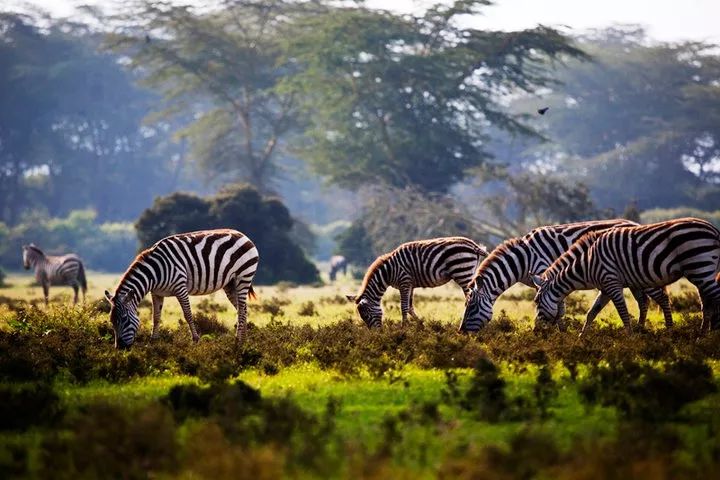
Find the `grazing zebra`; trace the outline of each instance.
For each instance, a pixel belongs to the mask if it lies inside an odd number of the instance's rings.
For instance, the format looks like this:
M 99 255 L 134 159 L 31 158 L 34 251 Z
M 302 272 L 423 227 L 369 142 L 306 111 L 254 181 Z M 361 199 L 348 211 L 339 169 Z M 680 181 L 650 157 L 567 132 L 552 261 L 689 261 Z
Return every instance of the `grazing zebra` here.
M 258 266 L 259 254 L 253 242 L 241 232 L 228 229 L 218 229 L 178 234 L 167 237 L 140 253 L 122 277 L 113 296 L 106 290 L 105 295 L 111 306 L 110 318 L 114 328 L 116 348 L 126 348 L 132 345 L 139 327 L 138 306 L 143 297 L 150 291 L 152 300 L 153 319 L 152 338 L 157 338 L 164 297 L 175 296 L 178 300 L 190 329 L 193 341 L 197 342 L 199 338 L 193 319 L 189 299 L 189 295 L 204 295 L 223 289 L 237 311 L 236 338 L 241 340 L 245 330 L 247 314 L 246 298 L 254 296 L 252 281 Z
M 537 321 L 552 321 L 557 318 L 559 305 L 568 294 L 575 290 L 598 288 L 603 296 L 612 300 L 627 330 L 631 330 L 630 319 L 622 293 L 623 287 L 642 289 L 662 287 L 685 277 L 698 288 L 702 303 L 703 319 L 702 328 L 708 327 L 717 328 L 720 305 L 720 287 L 716 281 L 720 257 L 720 231 L 710 223 L 696 218 L 683 218 L 649 225 L 617 228 L 600 232 L 592 232 L 582 237 L 541 276 L 532 277 L 538 286 L 536 298 Z M 595 317 L 589 314 L 580 335 L 587 331 Z
M 72 286 L 74 293 L 74 304 L 78 303 L 78 291 L 82 288 L 83 298 L 84 302 L 87 289 L 87 284 L 84 267 L 80 258 L 74 254 L 70 254 L 59 256 L 53 256 L 45 255 L 43 251 L 35 245 L 31 244 L 22 246 L 23 256 L 23 265 L 26 270 L 33 268 L 35 269 L 35 277 L 38 283 L 42 285 L 46 306 L 49 302 L 49 288 L 51 284 Z
M 404 325 L 408 314 L 418 320 L 413 307 L 413 288 L 438 287 L 453 279 L 467 295 L 467 285 L 480 260 L 488 254 L 485 247 L 477 244 L 468 238 L 460 237 L 442 237 L 433 239 L 404 243 L 391 252 L 382 255 L 375 260 L 366 272 L 358 295 L 348 295 L 347 299 L 355 303 L 359 314 L 369 327 L 380 327 L 382 323 L 381 299 L 388 287 L 392 286 L 400 291 L 402 319 Z
M 517 282 L 535 288 L 531 275 L 541 274 L 579 238 L 589 232 L 624 226 L 635 226 L 639 224 L 623 219 L 580 222 L 541 227 L 534 229 L 524 236 L 508 240 L 493 250 L 490 254 L 479 266 L 472 279 L 463 319 L 460 327 L 461 331 L 478 331 L 491 320 L 493 304 L 500 295 Z M 655 289 L 646 292 L 661 306 L 667 327 L 672 326 L 672 317 L 669 300 L 666 291 Z M 640 325 L 644 324 L 648 305 L 646 295 L 637 289 L 633 293 L 640 307 Z M 597 315 L 609 301 L 599 294 L 588 314 Z
M 330 262 L 329 279 L 334 282 L 336 278 L 338 272 L 342 271 L 343 275 L 347 275 L 348 260 L 343 256 L 339 255 L 331 256 Z

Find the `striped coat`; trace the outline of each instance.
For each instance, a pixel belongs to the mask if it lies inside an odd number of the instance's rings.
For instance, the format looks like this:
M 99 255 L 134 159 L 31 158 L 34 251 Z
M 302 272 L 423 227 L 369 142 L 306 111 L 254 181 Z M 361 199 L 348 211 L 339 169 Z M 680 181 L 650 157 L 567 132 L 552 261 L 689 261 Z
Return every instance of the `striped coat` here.
M 631 329 L 629 316 L 622 293 L 622 287 L 641 289 L 662 287 L 685 277 L 698 288 L 703 306 L 703 326 L 718 327 L 718 310 L 720 306 L 720 287 L 716 281 L 720 259 L 720 231 L 710 223 L 696 218 L 685 218 L 653 224 L 633 227 L 626 227 L 588 234 L 582 237 L 542 275 L 534 278 L 539 288 L 536 298 L 537 321 L 552 321 L 557 318 L 559 305 L 568 294 L 575 290 L 598 288 L 604 296 L 612 300 L 627 330 Z M 594 318 L 589 315 L 580 335 L 588 330 Z
M 133 344 L 139 326 L 138 305 L 147 292 L 151 294 L 153 311 L 153 321 L 152 338 L 157 337 L 164 297 L 175 296 L 180 303 L 194 342 L 199 340 L 199 336 L 193 320 L 189 299 L 190 295 L 204 295 L 223 289 L 230 301 L 237 310 L 236 337 L 241 340 L 246 327 L 247 311 L 246 301 L 248 296 L 253 296 L 252 281 L 258 266 L 259 256 L 257 249 L 250 239 L 236 230 L 220 229 L 178 234 L 166 237 L 138 255 L 123 276 L 113 296 L 107 290 L 105 294 L 112 307 L 110 315 L 115 333 L 115 345 L 119 348 L 126 348 Z
M 461 327 L 461 331 L 478 331 L 491 320 L 493 304 L 500 295 L 513 285 L 519 282 L 535 289 L 531 276 L 541 274 L 579 238 L 588 232 L 599 231 L 622 226 L 636 226 L 636 223 L 622 219 L 590 221 L 539 227 L 520 237 L 507 240 L 492 251 L 488 257 L 480 264 L 471 281 L 471 286 Z M 662 308 L 667 326 L 673 325 L 669 299 L 665 291 L 661 289 L 652 289 L 647 292 L 634 289 L 633 293 L 640 307 L 640 324 L 644 323 L 648 306 L 646 293 L 652 297 Z M 602 295 L 598 295 L 588 315 L 597 315 L 608 302 Z
M 478 264 L 487 254 L 486 248 L 465 237 L 442 237 L 433 239 L 404 243 L 391 252 L 378 257 L 368 269 L 363 280 L 360 290 L 357 295 L 347 295 L 348 299 L 355 303 L 359 314 L 369 327 L 379 327 L 382 323 L 381 299 L 388 287 L 393 287 L 400 290 L 402 319 L 404 324 L 408 315 L 418 319 L 413 307 L 413 289 L 436 287 L 453 280 L 467 293 L 467 286 Z
M 74 304 L 78 303 L 78 291 L 82 290 L 84 302 L 87 289 L 87 284 L 84 266 L 80 258 L 74 254 L 70 254 L 59 256 L 53 256 L 45 255 L 41 249 L 32 244 L 22 246 L 23 254 L 23 265 L 26 270 L 34 268 L 36 281 L 42 286 L 46 305 L 49 301 L 49 289 L 51 285 L 70 285 L 74 291 Z

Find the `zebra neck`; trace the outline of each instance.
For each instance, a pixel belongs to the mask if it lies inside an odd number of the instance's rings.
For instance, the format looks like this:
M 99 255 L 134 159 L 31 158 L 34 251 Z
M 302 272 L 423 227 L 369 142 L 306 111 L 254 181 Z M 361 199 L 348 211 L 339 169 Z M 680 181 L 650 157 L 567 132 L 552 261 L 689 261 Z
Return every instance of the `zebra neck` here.
M 360 294 L 360 296 L 365 298 L 372 303 L 380 303 L 382 297 L 387 290 L 389 285 L 383 274 L 377 274 L 381 272 L 376 272 L 367 284 L 365 288 Z
M 136 309 L 142 299 L 151 291 L 154 286 L 154 279 L 138 274 L 132 266 L 130 271 L 126 273 L 121 282 L 117 287 L 115 297 L 124 298 L 124 302 L 128 307 L 132 306 Z

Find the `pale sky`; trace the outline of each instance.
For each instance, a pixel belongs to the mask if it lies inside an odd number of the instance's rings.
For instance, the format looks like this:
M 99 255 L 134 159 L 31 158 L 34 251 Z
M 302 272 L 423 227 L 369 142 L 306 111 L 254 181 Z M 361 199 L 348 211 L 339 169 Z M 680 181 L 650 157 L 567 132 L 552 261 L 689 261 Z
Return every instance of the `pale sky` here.
M 543 24 L 556 27 L 567 26 L 571 28 L 570 32 L 602 27 L 617 23 L 634 23 L 644 25 L 652 38 L 665 41 L 690 40 L 702 40 L 720 43 L 720 0 L 497 0 L 497 4 L 484 10 L 485 14 L 472 20 L 473 26 L 502 30 L 517 30 Z M 26 2 L 15 0 L 1 0 L 2 5 L 17 9 L 23 2 L 40 6 L 59 16 L 72 15 L 74 5 L 88 4 L 103 5 L 103 0 L 31 0 Z M 406 12 L 421 11 L 423 5 L 436 3 L 428 0 L 367 0 L 369 6 Z

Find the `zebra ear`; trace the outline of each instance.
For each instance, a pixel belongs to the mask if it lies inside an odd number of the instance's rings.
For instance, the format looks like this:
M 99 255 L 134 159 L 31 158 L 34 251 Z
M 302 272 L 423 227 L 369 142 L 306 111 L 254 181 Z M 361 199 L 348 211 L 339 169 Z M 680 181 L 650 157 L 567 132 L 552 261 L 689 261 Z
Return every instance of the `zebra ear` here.
M 537 275 L 532 275 L 532 277 L 531 277 L 533 282 L 538 289 L 542 287 L 545 282 L 545 281 L 541 276 Z
M 104 293 L 105 297 L 110 304 L 113 305 L 114 303 L 113 297 L 111 293 L 107 290 L 105 290 Z
M 351 302 L 355 303 L 356 301 L 357 296 L 355 295 L 346 295 L 347 300 Z

